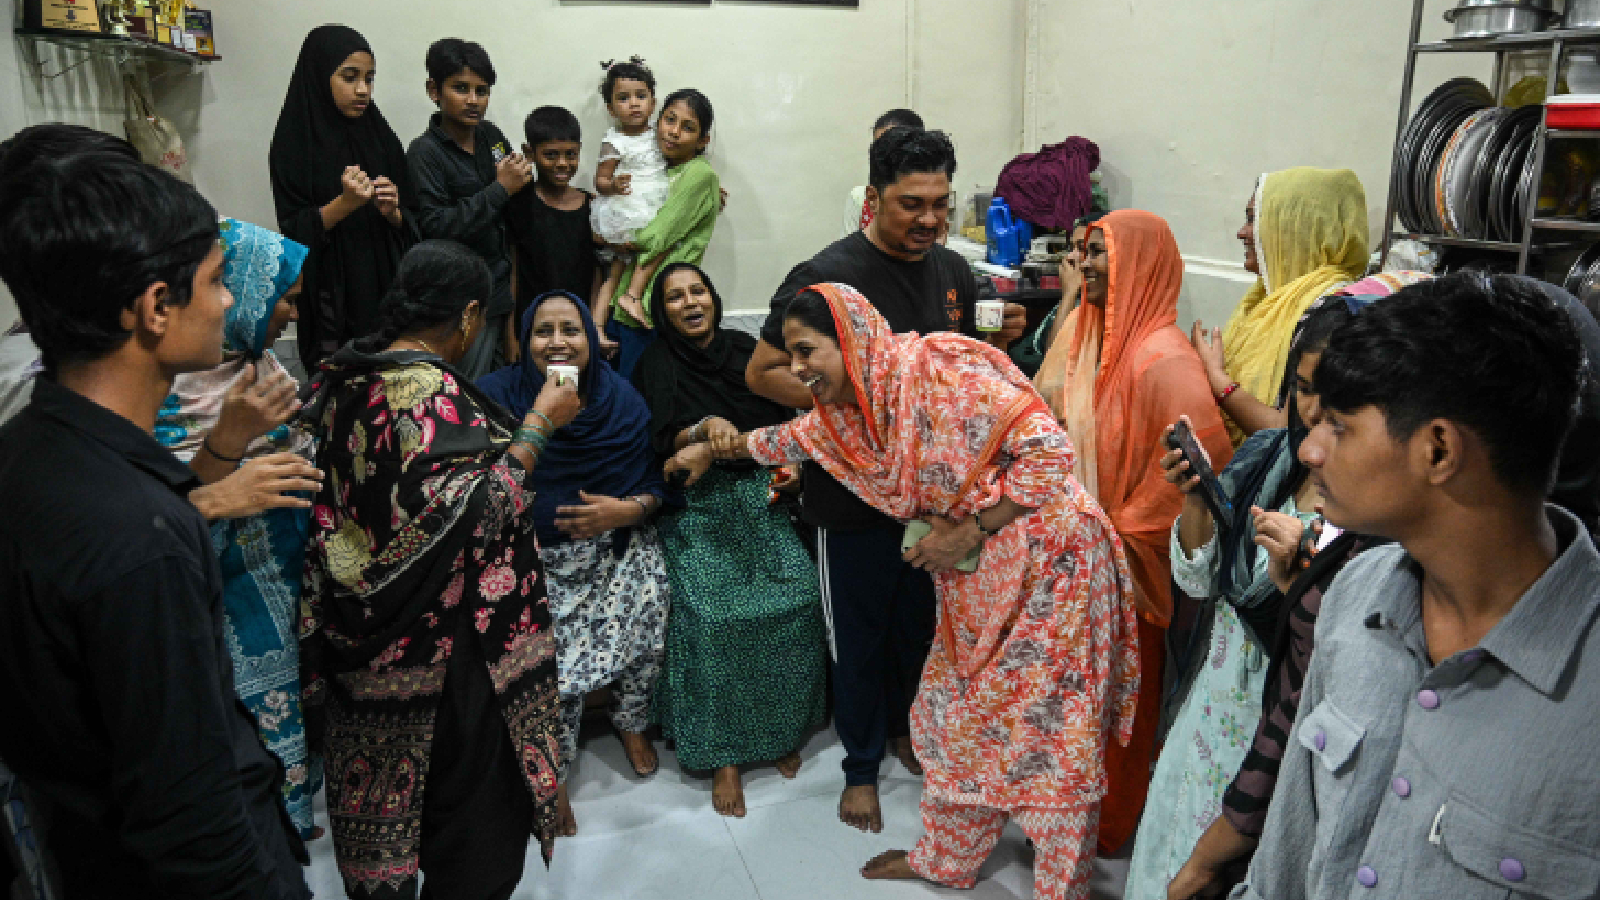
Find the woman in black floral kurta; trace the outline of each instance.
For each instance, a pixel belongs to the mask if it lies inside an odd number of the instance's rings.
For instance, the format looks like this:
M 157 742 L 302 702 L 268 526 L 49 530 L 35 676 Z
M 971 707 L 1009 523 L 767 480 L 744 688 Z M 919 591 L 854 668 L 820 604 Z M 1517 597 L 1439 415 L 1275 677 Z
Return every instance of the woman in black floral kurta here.
M 347 346 L 322 364 L 305 418 L 322 442 L 318 462 L 328 477 L 314 507 L 308 562 L 303 656 L 310 718 L 325 718 L 329 810 L 339 867 L 351 897 L 415 897 L 418 868 L 426 872 L 431 894 L 453 896 L 508 896 L 520 876 L 528 835 L 539 836 L 547 862 L 553 845 L 557 775 L 562 739 L 551 620 L 525 479 L 537 460 L 538 443 L 451 367 L 477 329 L 490 280 L 481 260 L 450 242 L 425 242 L 403 260 L 380 333 Z M 577 395 L 570 387 L 552 386 L 522 425 L 552 430 L 577 412 Z

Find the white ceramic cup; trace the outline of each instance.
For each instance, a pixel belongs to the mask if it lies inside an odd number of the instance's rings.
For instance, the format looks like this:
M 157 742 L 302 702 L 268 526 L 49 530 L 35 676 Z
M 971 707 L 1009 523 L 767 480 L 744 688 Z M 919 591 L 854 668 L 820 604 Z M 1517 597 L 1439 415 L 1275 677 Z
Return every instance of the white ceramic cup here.
M 1005 305 L 1002 301 L 978 301 L 975 306 L 976 329 L 982 332 L 998 332 L 1003 328 Z
M 579 370 L 577 366 L 561 364 L 553 364 L 548 366 L 548 376 L 555 379 L 558 386 L 569 380 L 575 388 L 578 384 L 579 378 Z

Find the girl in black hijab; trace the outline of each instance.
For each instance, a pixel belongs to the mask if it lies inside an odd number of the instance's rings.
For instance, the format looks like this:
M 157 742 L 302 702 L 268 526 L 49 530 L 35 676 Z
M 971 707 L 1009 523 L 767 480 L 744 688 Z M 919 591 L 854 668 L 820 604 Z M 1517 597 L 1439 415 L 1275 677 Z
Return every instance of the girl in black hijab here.
M 326 25 L 312 30 L 304 40 L 274 133 L 268 160 L 280 232 L 310 249 L 298 322 L 300 356 L 309 371 L 346 342 L 376 330 L 382 299 L 406 249 L 416 240 L 408 212 L 416 205 L 401 144 L 370 96 L 375 64 L 370 45 L 358 32 L 343 25 Z

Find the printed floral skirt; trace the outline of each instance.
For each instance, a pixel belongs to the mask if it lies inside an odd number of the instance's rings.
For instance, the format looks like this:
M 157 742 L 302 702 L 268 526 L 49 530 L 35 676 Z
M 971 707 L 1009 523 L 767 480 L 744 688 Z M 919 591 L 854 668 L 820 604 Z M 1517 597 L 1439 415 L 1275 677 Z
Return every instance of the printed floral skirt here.
M 580 696 L 608 684 L 640 661 L 662 653 L 671 595 L 659 534 L 653 525 L 646 525 L 627 534 L 627 547 L 618 553 L 619 532 L 540 548 L 540 556 L 545 568 L 549 601 L 556 632 L 560 693 L 563 698 Z

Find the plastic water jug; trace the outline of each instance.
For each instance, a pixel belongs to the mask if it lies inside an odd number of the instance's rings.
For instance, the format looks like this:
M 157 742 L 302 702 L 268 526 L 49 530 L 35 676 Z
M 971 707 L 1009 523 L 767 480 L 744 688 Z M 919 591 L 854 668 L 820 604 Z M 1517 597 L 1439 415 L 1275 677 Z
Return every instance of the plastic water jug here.
M 1003 198 L 993 198 L 987 213 L 987 261 L 993 264 L 1013 268 L 1020 265 L 1031 242 L 1032 229 L 1029 223 L 1014 217 L 1008 203 Z

